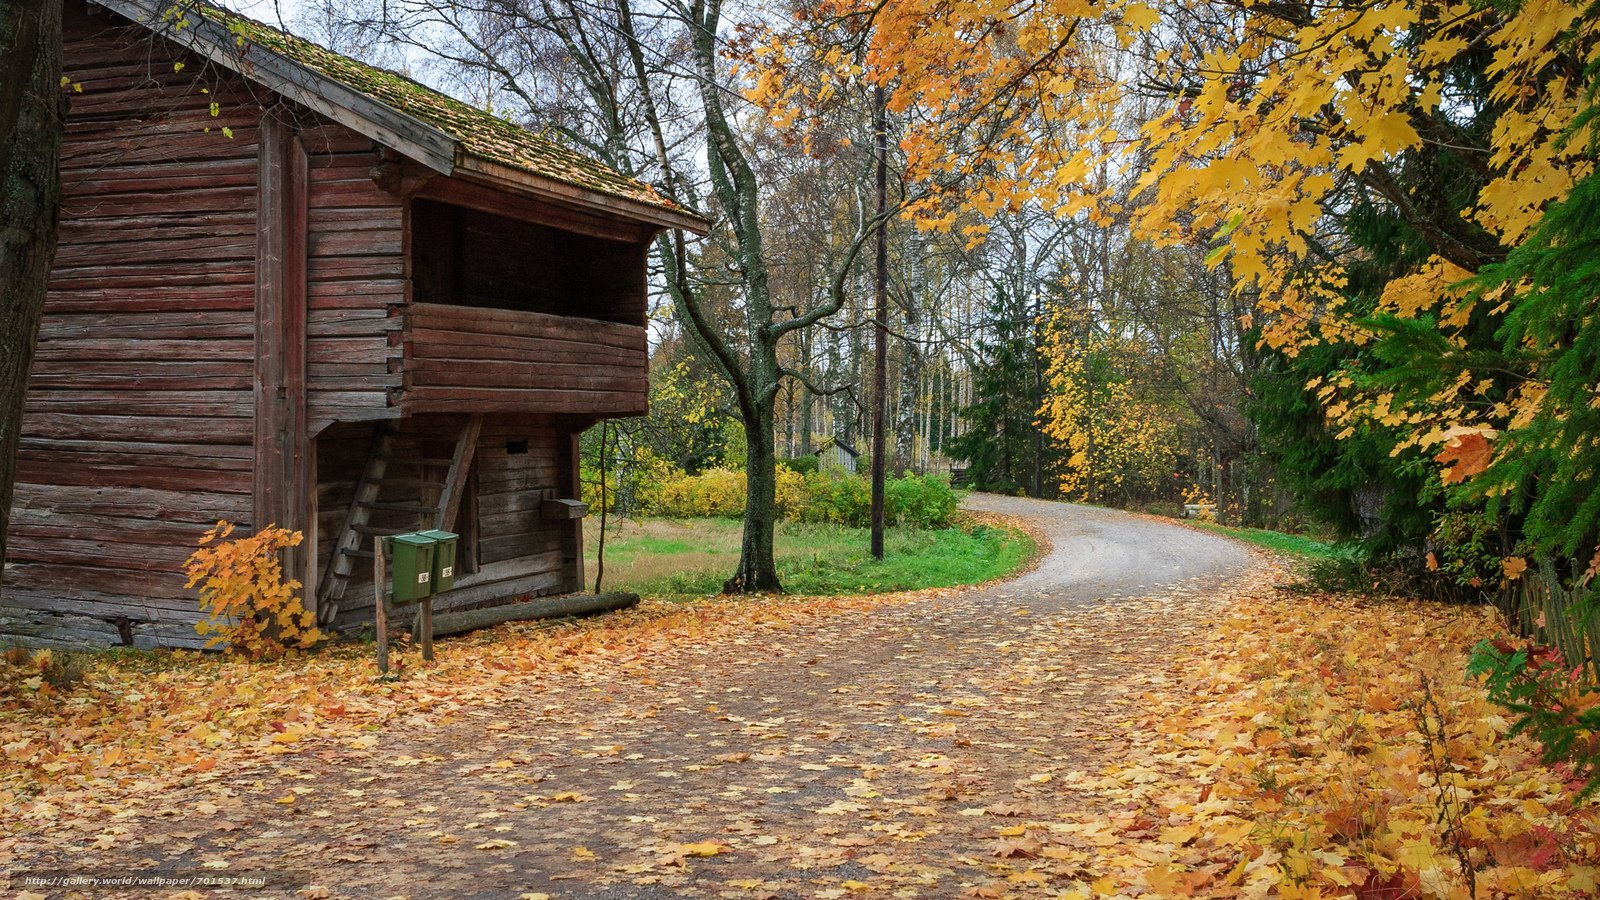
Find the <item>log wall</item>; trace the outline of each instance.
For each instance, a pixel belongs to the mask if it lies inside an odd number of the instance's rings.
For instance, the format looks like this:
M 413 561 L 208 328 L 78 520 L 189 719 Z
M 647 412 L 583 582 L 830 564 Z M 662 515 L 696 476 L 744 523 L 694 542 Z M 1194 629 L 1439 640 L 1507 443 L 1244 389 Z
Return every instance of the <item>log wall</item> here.
M 284 119 L 306 157 L 305 224 L 288 235 L 306 265 L 283 299 L 305 310 L 304 386 L 309 430 L 314 434 L 335 421 L 399 416 L 389 394 L 399 387 L 401 309 L 406 300 L 403 200 L 375 185 L 371 172 L 382 160 L 372 141 L 292 106 L 144 31 L 70 3 L 66 11 L 65 72 L 74 85 L 62 158 L 63 197 L 60 241 L 25 408 L 17 487 L 0 598 L 0 637 L 40 644 L 115 643 L 198 645 L 195 593 L 184 586 L 181 565 L 205 528 L 222 518 L 251 529 L 262 489 L 255 481 L 258 271 L 263 115 Z
M 137 643 L 195 643 L 196 604 L 179 571 L 206 524 L 223 517 L 249 525 L 251 512 L 257 149 L 261 110 L 252 92 L 140 30 L 116 28 L 68 3 L 65 75 L 83 90 L 72 95 L 62 159 L 63 203 L 59 246 L 25 410 L 16 497 L 9 536 L 0 633 L 42 644 L 91 640 L 117 644 L 125 635 L 111 619 L 127 617 Z
M 407 276 L 404 251 L 405 205 L 400 198 L 379 188 L 371 175 L 382 160 L 373 142 L 338 125 L 328 125 L 300 130 L 309 159 L 307 370 L 308 412 L 313 435 L 335 421 L 364 421 L 400 415 L 389 396 L 400 387 L 402 354 L 400 337 L 401 311 L 407 299 Z
M 485 412 L 622 416 L 643 415 L 647 407 L 648 346 L 645 328 L 634 325 L 522 311 L 491 309 L 413 302 L 406 314 L 404 376 L 400 405 L 410 414 L 458 409 L 464 401 Z
M 17 485 L 0 596 L 0 639 L 36 644 L 199 645 L 196 602 L 180 571 L 203 530 L 223 518 L 247 529 L 298 464 L 315 472 L 315 489 L 265 507 L 302 510 L 308 524 L 305 583 L 314 585 L 345 514 L 378 420 L 404 417 L 395 456 L 416 460 L 424 480 L 443 476 L 432 461 L 447 459 L 466 410 L 487 414 L 462 512 L 471 561 L 441 608 L 465 608 L 576 589 L 581 581 L 581 521 L 542 519 L 543 500 L 578 496 L 573 431 L 603 416 L 642 415 L 646 406 L 647 333 L 635 323 L 411 302 L 408 205 L 380 173 L 394 163 L 368 139 L 329 123 L 112 16 L 68 3 L 65 60 L 74 92 L 62 162 L 64 199 L 60 243 L 25 409 Z M 304 384 L 305 406 L 274 426 L 302 441 L 294 451 L 259 419 L 278 394 Z M 339 623 L 370 620 L 370 568 L 359 566 Z M 288 322 L 282 341 L 261 341 L 263 271 L 275 279 L 269 324 Z M 623 228 L 620 237 L 590 222 L 588 238 L 642 248 L 642 236 Z M 295 185 L 291 214 L 262 225 L 284 185 Z M 256 462 L 263 449 L 293 458 L 266 476 Z M 611 293 L 642 299 L 642 254 L 638 274 Z M 273 157 L 301 167 L 282 178 L 261 176 Z M 274 147 L 292 149 L 288 157 L 262 153 L 263 116 Z M 304 321 L 304 362 L 286 343 Z

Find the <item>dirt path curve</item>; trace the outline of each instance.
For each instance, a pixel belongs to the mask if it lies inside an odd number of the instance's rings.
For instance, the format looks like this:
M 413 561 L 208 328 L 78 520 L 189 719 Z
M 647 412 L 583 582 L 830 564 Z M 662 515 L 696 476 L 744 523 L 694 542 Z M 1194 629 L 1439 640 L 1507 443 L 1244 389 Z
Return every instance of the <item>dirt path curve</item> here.
M 722 638 L 678 652 L 649 678 L 577 674 L 512 701 L 417 716 L 388 726 L 369 747 L 329 742 L 264 764 L 247 777 L 189 787 L 139 814 L 115 849 L 75 860 L 98 869 L 137 866 L 182 871 L 297 873 L 309 896 L 391 897 L 957 897 L 1050 891 L 1055 875 L 1025 873 L 1027 860 L 1002 843 L 1014 823 L 1097 808 L 1089 773 L 1116 756 L 1125 707 L 1143 686 L 1161 682 L 1169 654 L 1213 614 L 1229 587 L 1259 568 L 1249 550 L 1233 541 L 1144 517 L 1086 507 L 976 495 L 970 508 L 1027 518 L 1050 538 L 1054 548 L 1031 574 L 994 586 L 838 615 L 773 633 Z M 66 862 L 47 852 L 38 865 Z

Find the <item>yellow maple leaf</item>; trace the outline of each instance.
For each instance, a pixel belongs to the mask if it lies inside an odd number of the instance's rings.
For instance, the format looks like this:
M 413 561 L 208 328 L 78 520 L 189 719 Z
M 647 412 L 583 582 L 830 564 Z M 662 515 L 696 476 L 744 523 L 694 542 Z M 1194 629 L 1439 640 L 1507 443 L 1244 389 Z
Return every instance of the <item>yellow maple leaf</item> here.
M 678 845 L 677 851 L 685 856 L 700 858 L 714 857 L 727 849 L 726 845 L 710 840 L 695 843 Z

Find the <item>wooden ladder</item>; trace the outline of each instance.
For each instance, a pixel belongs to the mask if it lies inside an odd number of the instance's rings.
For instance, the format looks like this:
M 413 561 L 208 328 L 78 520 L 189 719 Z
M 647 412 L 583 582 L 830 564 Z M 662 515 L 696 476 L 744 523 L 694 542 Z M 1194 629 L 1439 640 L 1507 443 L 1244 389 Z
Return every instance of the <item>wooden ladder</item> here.
M 336 538 L 330 563 L 322 576 L 317 590 L 319 621 L 327 625 L 334 620 L 358 559 L 372 560 L 379 537 L 407 532 L 414 529 L 375 527 L 369 524 L 373 511 L 412 513 L 435 529 L 447 530 L 454 526 L 482 425 L 482 414 L 469 415 L 458 436 L 450 460 L 397 460 L 392 457 L 396 428 L 389 422 L 380 423 L 352 501 Z M 444 483 L 414 477 L 393 477 L 390 472 L 391 464 L 425 465 L 447 463 L 448 468 Z M 383 500 L 384 487 L 435 488 L 439 490 L 437 504 L 430 504 L 417 500 Z

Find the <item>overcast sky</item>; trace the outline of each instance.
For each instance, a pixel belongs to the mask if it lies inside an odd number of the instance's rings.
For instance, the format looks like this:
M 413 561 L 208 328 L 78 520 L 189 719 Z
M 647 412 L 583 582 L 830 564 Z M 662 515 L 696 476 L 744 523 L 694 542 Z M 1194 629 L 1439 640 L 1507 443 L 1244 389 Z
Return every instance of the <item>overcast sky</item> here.
M 290 24 L 299 10 L 301 0 L 213 0 L 220 5 L 234 10 L 269 24 L 278 25 L 280 15 L 283 24 Z

